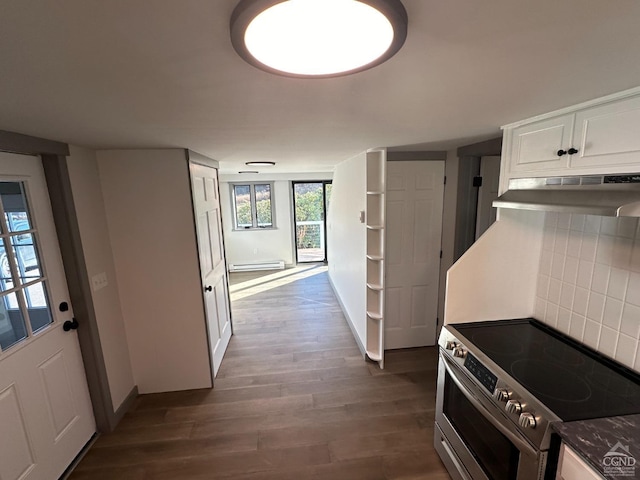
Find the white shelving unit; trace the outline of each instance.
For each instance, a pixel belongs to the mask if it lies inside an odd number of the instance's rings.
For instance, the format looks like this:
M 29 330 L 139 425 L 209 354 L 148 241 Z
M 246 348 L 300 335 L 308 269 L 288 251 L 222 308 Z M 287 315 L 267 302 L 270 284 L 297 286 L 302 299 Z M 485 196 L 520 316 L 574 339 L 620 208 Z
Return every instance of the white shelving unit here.
M 385 231 L 385 207 L 386 149 L 368 151 L 366 157 L 366 212 L 367 246 L 366 250 L 367 266 L 366 273 L 367 277 L 366 310 L 367 318 L 366 351 L 369 358 L 379 363 L 380 368 L 384 368 L 384 253 Z

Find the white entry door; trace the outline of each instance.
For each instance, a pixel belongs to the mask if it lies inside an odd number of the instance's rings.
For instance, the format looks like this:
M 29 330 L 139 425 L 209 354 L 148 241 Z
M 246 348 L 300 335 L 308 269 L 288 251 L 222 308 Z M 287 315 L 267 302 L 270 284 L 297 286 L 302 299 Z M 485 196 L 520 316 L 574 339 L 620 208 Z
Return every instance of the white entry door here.
M 204 294 L 213 376 L 216 376 L 232 334 L 226 265 L 223 243 L 217 169 L 196 163 L 190 165 L 197 230 L 200 264 Z
M 386 240 L 385 262 L 386 266 L 385 291 L 385 349 L 392 349 L 434 345 L 436 341 L 442 219 L 444 184 L 444 161 L 392 161 L 387 163 Z
M 64 331 L 64 323 L 73 319 L 72 309 L 59 308 L 62 302 L 70 302 L 41 161 L 36 157 L 0 153 L 0 479 L 5 480 L 45 480 L 58 479 L 95 432 L 95 424 L 76 332 L 73 328 Z

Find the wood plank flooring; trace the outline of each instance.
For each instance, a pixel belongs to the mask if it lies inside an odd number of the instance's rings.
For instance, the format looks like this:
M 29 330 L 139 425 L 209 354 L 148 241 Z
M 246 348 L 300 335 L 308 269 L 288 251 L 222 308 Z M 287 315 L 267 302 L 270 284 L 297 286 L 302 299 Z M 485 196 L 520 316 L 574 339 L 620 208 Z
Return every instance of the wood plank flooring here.
M 212 390 L 201 390 L 140 396 L 114 433 L 100 437 L 70 477 L 74 480 L 129 479 L 133 480 L 196 479 L 280 480 L 296 479 L 367 480 L 413 479 L 448 480 L 448 475 L 433 448 L 433 431 L 437 352 L 434 347 L 387 352 L 385 370 L 364 361 L 328 282 L 325 266 L 308 266 L 276 272 L 232 274 L 231 287 L 234 334 Z

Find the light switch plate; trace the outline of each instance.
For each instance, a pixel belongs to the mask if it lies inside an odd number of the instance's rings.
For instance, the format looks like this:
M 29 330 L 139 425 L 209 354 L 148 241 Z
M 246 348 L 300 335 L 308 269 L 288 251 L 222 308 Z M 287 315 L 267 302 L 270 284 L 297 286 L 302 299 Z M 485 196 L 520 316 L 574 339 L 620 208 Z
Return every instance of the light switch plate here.
M 93 276 L 91 279 L 92 283 L 92 289 L 95 293 L 96 292 L 104 288 L 108 285 L 108 282 L 106 272 L 102 272 Z

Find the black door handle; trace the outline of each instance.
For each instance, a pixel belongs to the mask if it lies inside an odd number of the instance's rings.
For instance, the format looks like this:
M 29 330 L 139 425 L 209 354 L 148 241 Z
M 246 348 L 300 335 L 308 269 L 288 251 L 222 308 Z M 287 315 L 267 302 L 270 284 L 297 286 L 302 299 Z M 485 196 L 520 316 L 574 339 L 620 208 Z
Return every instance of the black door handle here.
M 571 148 L 566 152 L 570 155 L 573 155 L 579 152 L 578 151 L 578 150 L 572 147 L 573 148 Z
M 568 153 L 566 150 L 562 150 L 562 149 L 557 151 L 557 155 L 561 157 L 562 156 Z
M 71 330 L 75 330 L 79 327 L 79 323 L 78 322 L 74 317 L 72 320 L 68 320 L 63 323 L 63 329 L 66 333 L 67 332 Z
M 206 286 L 204 289 L 205 291 L 210 292 L 212 291 L 212 286 Z

